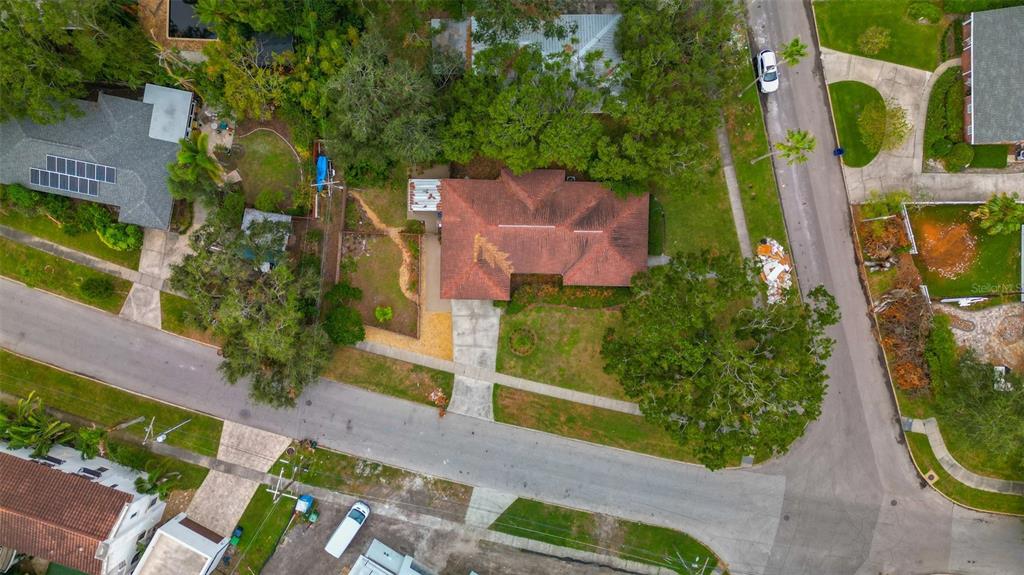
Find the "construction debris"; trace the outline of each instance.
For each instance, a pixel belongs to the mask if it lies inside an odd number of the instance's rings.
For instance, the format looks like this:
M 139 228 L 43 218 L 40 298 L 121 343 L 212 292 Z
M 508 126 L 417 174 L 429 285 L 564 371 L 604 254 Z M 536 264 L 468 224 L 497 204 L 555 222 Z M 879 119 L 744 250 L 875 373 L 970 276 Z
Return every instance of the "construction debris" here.
M 786 293 L 792 285 L 792 263 L 781 244 L 771 238 L 763 238 L 757 247 L 757 258 L 761 266 L 761 280 L 767 284 L 767 303 L 772 304 L 784 302 L 786 298 Z

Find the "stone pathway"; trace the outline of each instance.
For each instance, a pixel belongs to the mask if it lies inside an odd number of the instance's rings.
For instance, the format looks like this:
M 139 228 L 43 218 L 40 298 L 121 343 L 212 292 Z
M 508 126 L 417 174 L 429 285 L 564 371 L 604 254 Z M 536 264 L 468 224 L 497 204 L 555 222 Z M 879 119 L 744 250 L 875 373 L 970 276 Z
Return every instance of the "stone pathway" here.
M 635 415 L 640 415 L 639 407 L 634 403 L 581 392 L 561 387 L 529 380 L 497 372 L 491 369 L 449 361 L 363 340 L 355 346 L 359 349 L 379 355 L 463 376 L 480 381 L 497 384 L 538 394 L 619 412 Z
M 977 489 L 999 493 L 1024 496 L 1024 481 L 1011 481 L 983 476 L 966 469 L 957 462 L 949 452 L 942 437 L 938 424 L 934 418 L 922 419 L 903 418 L 911 425 L 909 431 L 927 435 L 932 450 L 946 472 L 961 483 Z
M 723 115 L 722 122 L 716 132 L 717 140 L 728 191 L 730 205 L 734 223 L 739 242 L 740 251 L 743 257 L 748 259 L 753 257 L 752 245 L 750 239 L 734 164 L 731 149 Z
M 264 479 L 243 476 L 223 470 L 212 469 L 192 499 L 187 512 L 190 518 L 222 535 L 229 535 L 237 524 L 254 493 Z M 224 421 L 217 459 L 248 469 L 266 473 L 291 443 L 289 438 L 229 421 Z
M 921 192 L 934 201 L 969 200 L 985 201 L 995 192 L 1024 189 L 1024 173 L 961 173 L 957 174 L 935 173 L 922 173 L 923 139 L 928 99 L 931 87 L 942 71 L 957 64 L 959 60 L 948 61 L 932 72 L 917 69 L 836 51 L 822 47 L 821 52 L 822 66 L 828 83 L 849 80 L 859 81 L 877 88 L 884 99 L 893 98 L 907 111 L 914 124 L 914 133 L 898 150 L 879 153 L 867 166 L 855 169 L 842 164 L 850 201 L 854 203 L 862 202 L 872 190 L 890 191 L 898 189 Z

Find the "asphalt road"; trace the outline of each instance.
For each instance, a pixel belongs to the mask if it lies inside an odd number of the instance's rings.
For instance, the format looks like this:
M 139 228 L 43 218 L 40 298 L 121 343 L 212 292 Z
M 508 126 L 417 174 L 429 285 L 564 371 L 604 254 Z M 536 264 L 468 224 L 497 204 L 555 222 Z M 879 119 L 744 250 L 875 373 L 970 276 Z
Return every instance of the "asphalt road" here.
M 979 514 L 960 509 L 920 484 L 901 443 L 893 407 L 870 330 L 865 299 L 856 276 L 843 181 L 830 151 L 834 146 L 815 49 L 796 70 L 783 70 L 782 88 L 767 101 L 769 133 L 776 139 L 788 128 L 808 129 L 818 137 L 818 150 L 804 166 L 778 166 L 787 225 L 802 288 L 824 283 L 836 296 L 845 317 L 833 331 L 838 344 L 829 365 L 830 387 L 822 415 L 784 457 L 752 470 L 710 473 L 700 468 L 452 414 L 440 420 L 433 409 L 328 381 L 309 390 L 296 410 L 275 410 L 250 404 L 244 387 L 224 385 L 217 372 L 218 357 L 213 349 L 0 279 L 0 346 L 153 397 L 293 437 L 315 437 L 329 447 L 421 472 L 547 501 L 682 529 L 707 542 L 727 560 L 733 573 L 811 574 L 1022 573 L 1024 564 L 1024 530 L 1019 519 Z M 799 34 L 810 44 L 810 21 L 804 6 L 795 0 L 779 0 L 764 6 L 759 0 L 749 6 L 759 45 L 777 45 Z

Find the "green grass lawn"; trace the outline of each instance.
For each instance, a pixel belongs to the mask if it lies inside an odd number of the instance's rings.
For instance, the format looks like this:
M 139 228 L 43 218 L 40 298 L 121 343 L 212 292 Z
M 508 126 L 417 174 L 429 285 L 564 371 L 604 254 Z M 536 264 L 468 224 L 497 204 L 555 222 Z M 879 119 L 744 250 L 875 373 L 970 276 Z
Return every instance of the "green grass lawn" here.
M 209 472 L 207 468 L 192 464 L 179 459 L 154 453 L 140 444 L 133 441 L 125 441 L 113 439 L 109 439 L 107 443 L 110 459 L 121 464 L 140 471 L 151 471 L 160 468 L 179 474 L 173 480 L 173 490 L 187 490 L 198 489 L 205 479 Z
M 975 489 L 961 483 L 949 475 L 941 466 L 931 448 L 926 435 L 918 433 L 907 433 L 906 438 L 915 460 L 920 470 L 926 474 L 930 469 L 939 476 L 939 480 L 934 483 L 935 488 L 953 500 L 968 506 L 983 510 L 1024 515 L 1024 497 L 1012 495 L 996 493 Z
M 136 417 L 156 418 L 154 428 L 160 430 L 167 429 L 186 419 L 192 418 L 189 423 L 168 436 L 168 443 L 206 455 L 216 456 L 223 424 L 220 420 L 137 395 L 33 361 L 0 349 L 0 391 L 14 396 L 25 397 L 34 390 L 46 406 L 109 427 Z M 135 424 L 125 429 L 122 433 L 142 439 L 146 424 Z
M 662 427 L 648 422 L 642 417 L 501 386 L 495 384 L 494 413 L 496 421 L 641 453 L 682 461 L 695 462 L 694 456 Z M 740 463 L 737 455 L 735 464 Z
M 907 17 L 907 9 L 913 0 L 815 0 L 814 5 L 821 45 L 836 50 L 931 71 L 940 63 L 940 44 L 945 27 L 943 20 L 933 24 L 921 24 Z M 890 44 L 875 55 L 866 55 L 858 45 L 858 39 L 871 26 L 878 26 L 890 30 Z
M 519 497 L 489 526 L 492 530 L 565 547 L 606 554 L 610 552 L 624 559 L 669 567 L 678 567 L 677 554 L 685 559 L 689 565 L 696 564 L 697 570 L 679 572 L 711 573 L 717 565 L 717 557 L 704 545 L 682 532 L 525 499 Z
M 259 574 L 262 568 L 273 554 L 292 516 L 295 504 L 294 500 L 282 497 L 275 503 L 271 494 L 267 492 L 265 486 L 261 485 L 253 496 L 238 523 L 244 530 L 237 552 L 232 562 L 233 573 L 244 574 L 254 573 Z M 297 518 L 293 523 L 293 526 L 301 521 Z
M 406 165 L 399 165 L 394 168 L 390 179 L 381 186 L 359 190 L 359 193 L 369 206 L 387 226 L 400 228 L 404 226 L 407 219 L 408 195 L 407 197 L 408 171 Z
M 977 145 L 973 146 L 975 154 L 973 159 L 969 167 L 974 168 L 992 168 L 999 169 L 1006 168 L 1008 159 L 1008 149 L 1006 145 L 997 144 L 995 145 Z
M 399 274 L 402 263 L 402 250 L 386 235 L 362 235 L 355 236 L 360 243 L 365 241 L 365 248 L 361 249 L 361 254 L 355 257 L 356 267 L 355 271 L 345 275 L 352 285 L 361 289 L 363 293 L 362 299 L 351 304 L 359 311 L 364 323 L 413 337 L 417 337 L 418 307 L 403 294 L 399 282 Z M 387 306 L 392 308 L 393 318 L 386 324 L 381 324 L 376 320 L 374 311 L 377 306 Z M 346 234 L 346 238 L 355 237 Z
M 845 81 L 829 84 L 828 88 L 831 98 L 833 113 L 839 138 L 840 146 L 844 148 L 843 162 L 850 167 L 862 167 L 871 162 L 878 152 L 870 150 L 862 141 L 858 123 L 859 116 L 866 107 L 871 104 L 884 105 L 884 100 L 878 91 L 873 87 L 857 81 Z
M 96 232 L 86 232 L 76 235 L 66 234 L 61 227 L 45 216 L 27 217 L 11 209 L 6 213 L 0 209 L 0 224 L 5 225 L 29 234 L 131 269 L 138 269 L 141 249 L 120 251 L 112 249 L 102 242 Z
M 244 146 L 244 153 L 237 161 L 237 168 L 242 178 L 242 186 L 249 204 L 253 204 L 260 193 L 266 190 L 279 190 L 285 193 L 285 204 L 289 205 L 292 193 L 296 191 L 300 184 L 300 171 L 298 162 L 289 147 L 276 133 L 260 130 L 238 139 L 235 142 Z
M 938 413 L 936 417 L 947 448 L 956 460 L 964 467 L 981 475 L 1009 480 L 1024 481 L 1024 477 L 1016 471 L 1013 459 L 1015 455 L 1004 450 L 980 443 L 974 438 L 963 432 L 959 426 Z
M 656 197 L 652 195 L 650 198 L 649 208 L 648 255 L 660 255 L 664 253 L 665 247 L 666 223 L 666 217 L 665 210 Z
M 779 196 L 770 159 L 765 159 L 753 164 L 749 162 L 771 150 L 767 139 L 757 88 L 750 88 L 737 100 L 732 100 L 726 111 L 727 129 L 749 234 L 754 248 L 763 237 L 771 237 L 788 247 L 787 235 Z
M 336 350 L 324 373 L 325 377 L 376 392 L 430 405 L 429 395 L 433 389 L 440 387 L 450 400 L 454 378 L 453 374 L 380 356 L 349 347 L 343 347 Z
M 977 205 L 940 205 L 923 207 L 909 212 L 919 254 L 913 258 L 932 297 L 958 297 L 999 292 L 1020 291 L 1020 234 L 989 235 L 968 215 Z M 925 261 L 927 253 L 926 240 L 929 230 L 940 230 L 948 226 L 962 223 L 966 224 L 975 239 L 976 253 L 973 263 L 962 273 L 952 279 L 943 277 L 929 268 Z
M 24 283 L 30 287 L 37 287 L 68 298 L 82 302 L 112 313 L 119 313 L 131 286 L 130 282 L 99 272 L 87 267 L 8 240 L 0 237 L 0 274 Z M 96 298 L 86 295 L 79 287 L 88 278 L 111 279 L 115 289 L 109 297 Z
M 498 347 L 497 368 L 499 372 L 589 393 L 625 400 L 625 394 L 617 380 L 603 371 L 603 361 L 600 355 L 601 343 L 607 328 L 618 320 L 620 312 L 606 309 L 582 309 L 541 304 L 532 306 L 520 312 L 502 315 Z M 512 349 L 512 338 L 521 333 L 532 334 L 535 343 L 527 355 L 518 355 Z
M 161 308 L 161 325 L 164 330 L 210 344 L 216 344 L 211 330 L 202 330 L 193 322 L 187 318 L 187 314 L 193 313 L 194 307 L 190 300 L 167 292 L 160 292 Z

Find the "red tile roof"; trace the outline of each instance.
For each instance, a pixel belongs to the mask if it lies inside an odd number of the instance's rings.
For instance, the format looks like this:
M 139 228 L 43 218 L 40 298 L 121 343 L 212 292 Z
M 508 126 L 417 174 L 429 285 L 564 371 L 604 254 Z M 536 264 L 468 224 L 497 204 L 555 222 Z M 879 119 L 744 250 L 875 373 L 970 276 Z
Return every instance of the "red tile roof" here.
M 441 298 L 509 300 L 512 273 L 562 275 L 564 285 L 628 286 L 633 274 L 646 269 L 647 255 L 649 195 L 620 197 L 597 182 L 568 182 L 564 170 L 538 170 L 519 176 L 504 170 L 497 180 L 444 179 L 441 184 L 441 209 L 443 216 L 441 267 Z
M 0 545 L 49 560 L 91 575 L 100 575 L 102 561 L 94 558 L 98 546 L 109 537 L 125 506 L 132 501 L 133 495 L 97 484 L 78 476 L 49 468 L 34 462 L 0 452 Z

